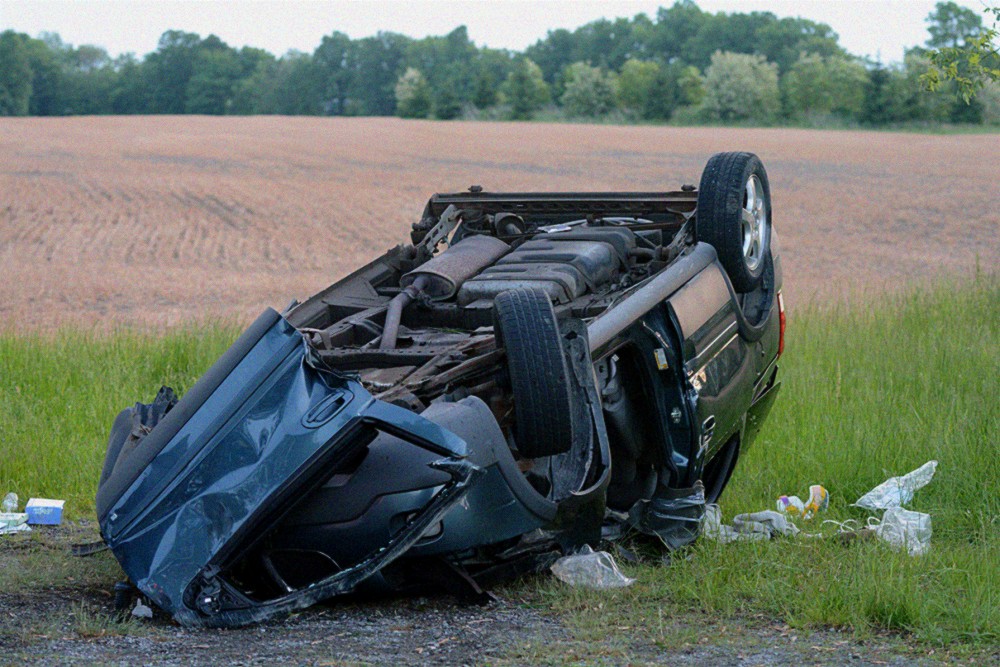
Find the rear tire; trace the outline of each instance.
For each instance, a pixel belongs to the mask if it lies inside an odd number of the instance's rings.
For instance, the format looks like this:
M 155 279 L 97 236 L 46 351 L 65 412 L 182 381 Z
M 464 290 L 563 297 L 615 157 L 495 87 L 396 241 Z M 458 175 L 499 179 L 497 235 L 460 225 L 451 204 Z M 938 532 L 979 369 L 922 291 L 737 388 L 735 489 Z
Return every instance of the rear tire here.
M 736 291 L 742 293 L 751 292 L 759 286 L 770 254 L 772 219 L 769 184 L 766 172 L 759 158 L 755 154 L 744 152 L 728 152 L 713 155 L 705 166 L 700 183 L 696 216 L 696 238 L 713 246 Z
M 568 367 L 562 349 L 562 341 L 552 304 L 545 292 L 537 289 L 517 288 L 498 294 L 493 303 L 494 329 L 498 347 L 506 348 L 507 367 L 514 406 L 514 438 L 518 451 L 527 458 L 536 458 L 564 453 L 570 449 L 573 441 L 573 424 Z

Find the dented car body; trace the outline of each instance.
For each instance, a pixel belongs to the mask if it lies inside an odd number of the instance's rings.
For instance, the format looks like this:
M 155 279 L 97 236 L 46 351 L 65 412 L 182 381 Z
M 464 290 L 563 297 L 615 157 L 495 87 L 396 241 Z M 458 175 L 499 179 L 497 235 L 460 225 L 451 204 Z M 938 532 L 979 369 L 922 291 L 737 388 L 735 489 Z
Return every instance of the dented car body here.
M 179 401 L 165 388 L 153 402 L 123 411 L 113 426 L 96 501 L 102 536 L 135 586 L 185 626 L 235 626 L 272 618 L 351 591 L 404 591 L 429 585 L 477 595 L 488 583 L 546 566 L 562 553 L 637 529 L 674 549 L 695 539 L 704 505 L 721 494 L 741 452 L 753 441 L 779 390 L 777 365 L 783 334 L 780 261 L 773 239 L 768 183 L 761 161 L 750 153 L 726 153 L 711 158 L 698 187 L 662 193 L 458 193 L 431 197 L 407 244 L 394 249 L 299 305 L 264 313 Z

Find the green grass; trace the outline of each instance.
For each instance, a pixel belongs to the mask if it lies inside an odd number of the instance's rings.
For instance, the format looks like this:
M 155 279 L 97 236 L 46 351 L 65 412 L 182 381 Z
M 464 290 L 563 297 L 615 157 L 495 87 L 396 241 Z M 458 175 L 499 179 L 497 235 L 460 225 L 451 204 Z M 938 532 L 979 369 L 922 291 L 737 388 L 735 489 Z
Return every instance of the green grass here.
M 65 330 L 46 335 L 0 334 L 0 496 L 14 490 L 23 505 L 30 496 L 66 499 L 65 514 L 70 517 L 87 517 L 93 515 L 94 499 L 111 423 L 119 411 L 139 401 L 150 402 L 163 383 L 183 392 L 221 355 L 240 333 L 233 325 L 203 325 L 158 336 L 122 330 L 104 334 Z
M 802 628 L 843 627 L 860 636 L 883 631 L 902 632 L 926 645 L 996 646 L 1000 638 L 1000 329 L 1000 279 L 981 275 L 970 281 L 848 306 L 802 308 L 788 312 L 787 352 L 782 360 L 783 391 L 756 445 L 745 453 L 720 505 L 727 520 L 737 513 L 772 508 L 778 494 L 806 495 L 809 484 L 821 483 L 831 491 L 831 506 L 822 518 L 864 520 L 869 514 L 848 505 L 888 476 L 904 473 L 933 458 L 940 462 L 935 480 L 918 493 L 909 507 L 932 514 L 934 531 L 930 553 L 914 559 L 875 541 L 840 542 L 829 538 L 833 528 L 813 522 L 801 526 L 828 536 L 723 545 L 704 541 L 674 557 L 669 566 L 641 565 L 626 568 L 639 581 L 629 589 L 600 593 L 572 590 L 550 579 L 530 585 L 529 597 L 567 618 L 578 637 L 613 642 L 619 627 L 659 628 L 663 643 L 676 640 L 680 631 L 670 620 L 680 615 L 736 621 L 750 618 Z M 115 413 L 136 400 L 150 401 L 162 383 L 185 390 L 239 334 L 233 326 L 206 326 L 155 337 L 121 330 L 104 336 L 66 331 L 51 335 L 0 335 L 0 491 L 14 490 L 20 495 L 66 498 L 70 517 L 90 515 L 107 432 Z

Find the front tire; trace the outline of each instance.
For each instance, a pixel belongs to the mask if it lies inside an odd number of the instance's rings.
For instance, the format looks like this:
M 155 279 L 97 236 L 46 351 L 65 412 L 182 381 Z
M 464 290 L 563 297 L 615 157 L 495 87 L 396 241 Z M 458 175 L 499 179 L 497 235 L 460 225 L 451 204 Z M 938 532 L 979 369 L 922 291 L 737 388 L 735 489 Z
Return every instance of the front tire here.
M 536 458 L 564 453 L 569 450 L 573 442 L 573 413 L 571 407 L 571 392 L 568 368 L 562 349 L 562 341 L 553 307 L 546 292 L 538 289 L 517 288 L 500 293 L 494 300 L 494 328 L 497 345 L 506 349 L 507 366 L 514 407 L 514 438 L 518 451 L 527 458 Z
M 713 155 L 705 166 L 700 183 L 696 216 L 696 238 L 713 246 L 736 291 L 742 293 L 751 292 L 759 286 L 770 254 L 772 217 L 768 177 L 760 159 L 755 154 L 744 152 L 729 152 Z

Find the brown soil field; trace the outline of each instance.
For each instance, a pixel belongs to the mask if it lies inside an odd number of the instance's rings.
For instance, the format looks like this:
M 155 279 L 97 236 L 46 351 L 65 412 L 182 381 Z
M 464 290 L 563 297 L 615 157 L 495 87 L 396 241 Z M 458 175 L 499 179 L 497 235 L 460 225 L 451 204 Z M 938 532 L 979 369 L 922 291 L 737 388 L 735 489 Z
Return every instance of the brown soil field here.
M 714 151 L 749 150 L 761 156 L 771 180 L 775 224 L 784 261 L 786 295 L 791 304 L 856 298 L 943 276 L 969 276 L 978 267 L 992 273 L 1000 262 L 1000 135 L 931 135 L 879 132 L 608 126 L 567 124 L 404 121 L 392 118 L 318 118 L 92 117 L 88 118 L 0 119 L 0 330 L 39 330 L 64 325 L 102 328 L 108 324 L 152 328 L 221 317 L 248 321 L 267 306 L 283 307 L 293 298 L 305 298 L 385 249 L 404 240 L 430 194 L 481 184 L 488 190 L 667 190 L 698 181 L 705 161 Z

